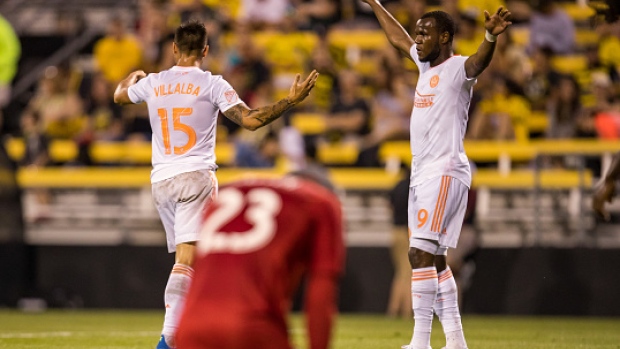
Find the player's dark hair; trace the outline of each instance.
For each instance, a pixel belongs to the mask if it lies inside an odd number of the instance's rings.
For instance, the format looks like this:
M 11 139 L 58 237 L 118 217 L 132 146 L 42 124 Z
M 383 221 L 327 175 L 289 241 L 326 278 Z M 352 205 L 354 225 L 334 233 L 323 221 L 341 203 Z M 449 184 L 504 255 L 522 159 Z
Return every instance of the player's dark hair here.
M 180 52 L 192 55 L 199 55 L 205 48 L 207 44 L 207 31 L 204 24 L 200 21 L 196 20 L 190 20 L 180 25 L 176 30 L 174 38 L 174 41 Z
M 431 18 L 435 19 L 435 20 L 439 34 L 446 32 L 448 32 L 449 36 L 449 42 L 452 42 L 455 34 L 456 29 L 456 25 L 452 17 L 447 13 L 443 11 L 432 11 L 424 14 L 420 19 Z

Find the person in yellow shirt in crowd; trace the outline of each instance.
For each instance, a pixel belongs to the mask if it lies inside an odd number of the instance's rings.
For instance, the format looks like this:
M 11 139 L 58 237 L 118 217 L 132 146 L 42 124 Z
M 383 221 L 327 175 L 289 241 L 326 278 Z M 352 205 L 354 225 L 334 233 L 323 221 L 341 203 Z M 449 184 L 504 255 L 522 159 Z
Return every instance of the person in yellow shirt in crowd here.
M 111 22 L 106 36 L 96 42 L 94 49 L 94 57 L 97 68 L 109 82 L 115 84 L 121 80 L 131 72 L 141 66 L 143 53 L 142 48 L 138 40 L 131 35 L 127 33 L 123 20 L 119 18 L 115 18 Z
M 483 98 L 479 103 L 469 123 L 468 138 L 478 140 L 503 140 L 514 139 L 518 141 L 525 141 L 529 137 L 526 119 L 531 115 L 531 111 L 528 101 L 524 97 L 510 92 L 503 77 L 495 77 L 488 91 L 488 97 Z
M 601 64 L 606 67 L 611 67 L 620 70 L 620 21 L 613 23 L 601 23 L 597 25 L 596 30 L 599 35 L 600 40 L 599 43 L 598 56 Z
M 20 43 L 10 23 L 5 18 L 0 15 L 0 97 L 0 126 L 2 119 L 2 109 L 9 103 L 11 95 L 11 83 L 17 71 L 17 66 L 21 51 Z

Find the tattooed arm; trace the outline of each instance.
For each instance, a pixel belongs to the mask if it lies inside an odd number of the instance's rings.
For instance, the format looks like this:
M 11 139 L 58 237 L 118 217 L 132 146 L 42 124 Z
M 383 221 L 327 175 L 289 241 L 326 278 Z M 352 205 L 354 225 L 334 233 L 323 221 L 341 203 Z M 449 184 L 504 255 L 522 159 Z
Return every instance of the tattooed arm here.
M 253 131 L 272 122 L 278 118 L 286 111 L 303 101 L 309 94 L 315 84 L 318 74 L 314 69 L 303 82 L 299 84 L 300 76 L 298 73 L 290 89 L 289 95 L 285 98 L 273 104 L 253 109 L 242 103 L 234 106 L 223 113 L 226 117 L 245 128 Z

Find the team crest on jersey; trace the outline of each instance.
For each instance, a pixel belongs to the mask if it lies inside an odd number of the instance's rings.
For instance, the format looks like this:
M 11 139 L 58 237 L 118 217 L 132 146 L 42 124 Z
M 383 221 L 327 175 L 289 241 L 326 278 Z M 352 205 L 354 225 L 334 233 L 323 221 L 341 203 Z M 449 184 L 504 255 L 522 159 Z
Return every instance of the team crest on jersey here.
M 437 75 L 435 75 L 431 77 L 430 82 L 430 86 L 431 88 L 435 88 L 438 85 L 439 81 L 439 76 Z
M 224 93 L 225 97 L 228 102 L 228 103 L 232 103 L 236 101 L 237 99 L 237 93 L 233 90 L 229 90 Z

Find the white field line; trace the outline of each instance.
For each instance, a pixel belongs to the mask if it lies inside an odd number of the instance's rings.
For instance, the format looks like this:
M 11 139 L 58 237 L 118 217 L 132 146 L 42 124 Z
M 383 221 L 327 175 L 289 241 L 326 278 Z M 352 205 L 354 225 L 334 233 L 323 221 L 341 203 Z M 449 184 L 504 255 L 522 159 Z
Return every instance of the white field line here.
M 53 332 L 27 332 L 5 333 L 0 333 L 0 339 L 17 339 L 40 338 L 69 337 L 85 337 L 96 336 L 119 337 L 142 337 L 157 336 L 161 333 L 157 331 L 101 331 L 97 332 L 89 331 L 57 331 Z

